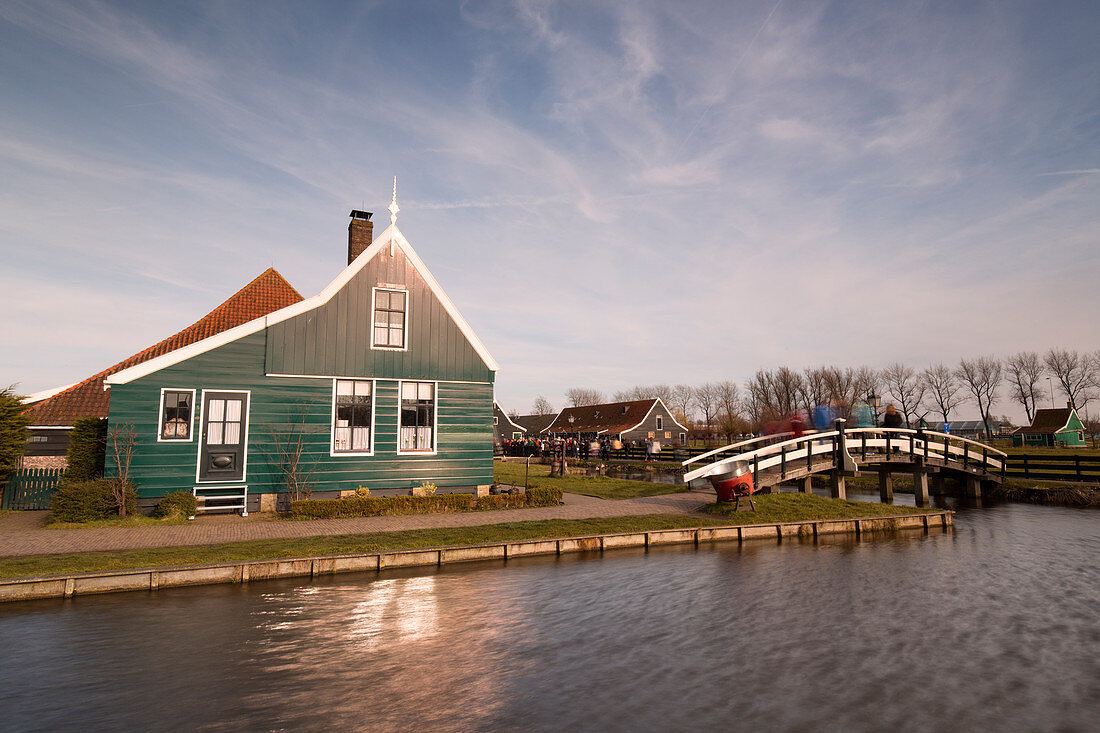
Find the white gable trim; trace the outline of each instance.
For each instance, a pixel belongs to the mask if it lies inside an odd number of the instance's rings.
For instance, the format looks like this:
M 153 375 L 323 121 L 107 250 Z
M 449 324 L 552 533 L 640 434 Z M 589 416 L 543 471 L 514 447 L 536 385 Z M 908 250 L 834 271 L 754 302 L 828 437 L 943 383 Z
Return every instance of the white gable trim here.
M 21 399 L 22 404 L 32 404 L 47 399 L 67 390 L 79 383 L 73 383 L 67 385 L 34 393 L 26 396 Z
M 299 302 L 223 332 L 108 376 L 105 384 L 125 384 L 257 332 L 275 324 L 315 309 L 327 303 L 333 297 L 391 241 L 401 247 L 410 261 L 486 365 L 491 371 L 498 372 L 498 365 L 397 227 L 392 223 L 364 251 L 318 294 Z
M 636 429 L 645 423 L 656 406 L 659 402 L 664 407 L 667 414 L 680 429 L 687 432 L 687 428 L 679 423 L 678 422 L 672 412 L 667 407 L 660 398 L 655 398 L 653 403 L 641 422 L 625 431 L 621 431 L 624 433 L 629 432 Z
M 494 407 L 500 411 L 511 426 L 523 432 L 526 432 L 526 429 L 512 421 L 509 415 L 502 409 L 498 403 L 494 399 Z

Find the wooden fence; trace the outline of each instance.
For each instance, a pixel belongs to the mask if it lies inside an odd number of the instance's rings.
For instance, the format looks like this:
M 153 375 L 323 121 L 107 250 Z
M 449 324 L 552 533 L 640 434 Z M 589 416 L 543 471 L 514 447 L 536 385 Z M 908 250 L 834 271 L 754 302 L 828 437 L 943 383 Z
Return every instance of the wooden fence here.
M 1092 455 L 1034 454 L 1009 454 L 1006 459 L 1005 479 L 1029 479 L 1055 481 L 1086 482 L 1100 482 L 1100 456 Z
M 1 508 L 7 510 L 40 510 L 49 509 L 52 498 L 63 474 L 63 469 L 39 469 L 31 468 L 18 470 L 11 476 L 4 489 Z

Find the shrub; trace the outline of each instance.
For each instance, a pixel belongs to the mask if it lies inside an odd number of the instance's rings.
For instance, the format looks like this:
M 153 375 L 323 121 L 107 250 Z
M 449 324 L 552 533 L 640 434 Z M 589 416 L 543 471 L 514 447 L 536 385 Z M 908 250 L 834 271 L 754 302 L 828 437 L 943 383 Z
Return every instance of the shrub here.
M 179 490 L 168 494 L 161 499 L 153 514 L 158 517 L 177 517 L 186 519 L 195 516 L 197 509 L 197 500 L 191 491 Z
M 99 418 L 82 418 L 76 420 L 70 435 L 70 443 L 67 455 L 67 463 L 66 476 L 68 480 L 81 482 L 103 477 L 106 451 L 107 433 L 107 420 Z
M 561 503 L 562 497 L 562 489 L 554 487 L 529 487 L 526 491 L 526 505 L 536 507 L 555 506 Z
M 118 515 L 114 495 L 112 481 L 103 478 L 84 481 L 73 481 L 67 477 L 61 483 L 55 493 L 51 505 L 51 522 L 73 522 L 78 523 L 94 521 Z M 126 509 L 128 514 L 137 513 L 137 495 L 130 486 L 126 491 Z
M 0 491 L 2 491 L 10 475 L 19 469 L 27 440 L 26 427 L 29 421 L 24 413 L 25 407 L 11 387 L 0 388 Z
M 426 482 L 423 482 L 419 488 L 422 490 L 425 496 L 431 496 L 435 495 L 437 491 L 437 487 L 435 483 L 430 481 Z
M 355 490 L 355 496 L 362 498 L 370 497 L 371 493 L 369 488 L 365 486 L 359 485 Z
M 522 508 L 526 506 L 526 497 L 520 493 L 515 495 L 493 495 L 478 497 L 473 506 L 474 510 L 479 511 L 502 509 Z
M 347 497 L 337 499 L 321 500 L 308 499 L 290 502 L 290 515 L 294 517 L 309 518 L 333 518 L 375 516 L 389 516 L 460 511 L 470 511 L 472 497 L 468 494 L 445 494 L 433 496 Z

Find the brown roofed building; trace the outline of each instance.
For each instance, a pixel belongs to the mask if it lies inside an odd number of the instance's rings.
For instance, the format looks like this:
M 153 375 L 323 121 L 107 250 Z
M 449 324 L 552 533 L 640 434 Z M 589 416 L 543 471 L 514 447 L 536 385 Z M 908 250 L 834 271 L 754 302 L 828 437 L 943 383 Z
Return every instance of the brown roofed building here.
M 44 393 L 36 400 L 33 394 L 27 401 L 31 426 L 26 465 L 61 465 L 68 446 L 68 430 L 78 418 L 107 418 L 111 393 L 105 387 L 104 380 L 110 375 L 243 324 L 303 300 L 302 296 L 273 268 L 269 268 L 205 316 L 181 331 L 102 371 L 68 387 Z M 49 461 L 34 460 L 45 457 L 53 459 Z
M 1037 409 L 1031 425 L 1017 428 L 1013 435 L 1013 446 L 1081 447 L 1085 445 L 1084 426 L 1072 404 L 1064 408 Z
M 686 444 L 688 429 L 679 423 L 659 398 L 576 407 L 565 407 L 546 429 L 547 433 L 561 435 L 577 434 L 583 437 L 608 437 L 626 441 L 654 439 L 666 444 L 674 443 L 682 445 Z

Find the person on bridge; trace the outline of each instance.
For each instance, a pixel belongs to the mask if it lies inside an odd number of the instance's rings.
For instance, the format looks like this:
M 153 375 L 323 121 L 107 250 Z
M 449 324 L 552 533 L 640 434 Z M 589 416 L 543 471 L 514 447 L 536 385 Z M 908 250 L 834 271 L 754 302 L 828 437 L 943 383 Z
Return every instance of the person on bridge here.
M 902 417 L 897 411 L 894 405 L 891 403 L 887 405 L 885 413 L 883 417 L 883 422 L 882 427 L 887 428 L 902 428 Z

